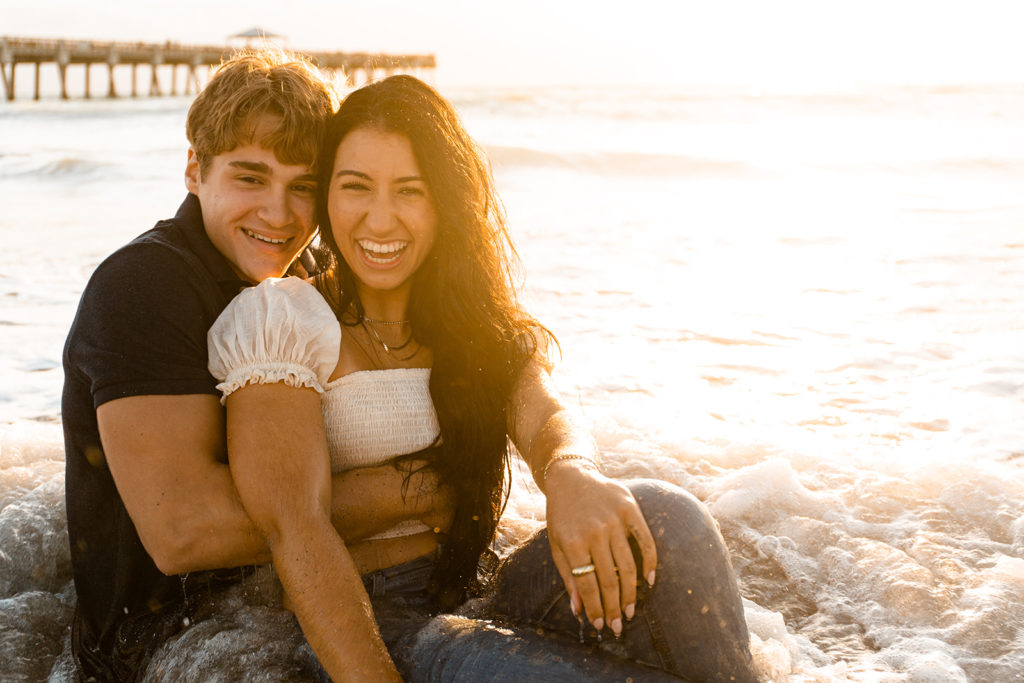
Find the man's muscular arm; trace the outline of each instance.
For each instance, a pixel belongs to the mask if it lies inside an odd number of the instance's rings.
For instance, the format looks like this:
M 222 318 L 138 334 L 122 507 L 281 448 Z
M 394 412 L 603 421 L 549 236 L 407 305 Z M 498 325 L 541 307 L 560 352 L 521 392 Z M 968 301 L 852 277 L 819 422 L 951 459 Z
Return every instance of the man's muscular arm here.
M 129 514 L 149 555 L 164 574 L 265 563 L 271 558 L 265 539 L 244 509 L 225 459 L 224 414 L 215 396 L 199 394 L 179 396 L 136 396 L 110 401 L 98 407 L 97 414 L 106 461 Z M 383 531 L 405 519 L 443 519 L 450 502 L 444 489 L 437 489 L 433 475 L 428 471 L 413 476 L 406 499 L 401 496 L 403 473 L 388 465 L 337 474 L 332 479 L 332 519 L 344 541 L 353 543 Z

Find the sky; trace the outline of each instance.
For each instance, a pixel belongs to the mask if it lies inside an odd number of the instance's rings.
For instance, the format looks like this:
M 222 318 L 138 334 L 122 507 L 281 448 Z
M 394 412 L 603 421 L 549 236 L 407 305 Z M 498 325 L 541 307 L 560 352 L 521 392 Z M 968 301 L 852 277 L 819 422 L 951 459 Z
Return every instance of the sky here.
M 287 36 L 287 46 L 296 49 L 436 54 L 439 65 L 435 78 L 438 83 L 458 85 L 578 85 L 679 84 L 722 85 L 761 89 L 829 89 L 891 83 L 1024 83 L 1024 41 L 1020 37 L 1024 6 L 1020 0 L 631 0 L 613 3 L 602 0 L 379 0 L 359 3 L 348 0 L 249 0 L 241 4 L 206 0 L 0 0 L 0 35 L 222 44 L 227 36 L 257 26 Z

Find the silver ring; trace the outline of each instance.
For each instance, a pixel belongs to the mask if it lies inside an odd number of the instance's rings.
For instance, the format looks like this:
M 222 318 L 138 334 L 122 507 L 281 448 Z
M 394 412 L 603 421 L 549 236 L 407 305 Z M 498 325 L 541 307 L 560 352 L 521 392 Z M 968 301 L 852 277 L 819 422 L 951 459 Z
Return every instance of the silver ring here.
M 571 572 L 573 576 L 579 577 L 596 571 L 595 565 L 591 563 L 580 566 L 572 568 Z

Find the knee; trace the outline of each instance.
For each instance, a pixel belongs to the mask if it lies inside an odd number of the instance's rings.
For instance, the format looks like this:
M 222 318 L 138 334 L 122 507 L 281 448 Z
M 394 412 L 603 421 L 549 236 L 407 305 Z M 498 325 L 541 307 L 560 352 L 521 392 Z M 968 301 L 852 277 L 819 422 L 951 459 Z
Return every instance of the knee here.
M 640 507 L 658 547 L 667 549 L 676 547 L 693 550 L 699 547 L 717 547 L 722 543 L 719 527 L 704 504 L 691 494 L 670 483 L 656 480 L 638 480 L 629 484 L 629 488 Z
M 447 647 L 464 633 L 468 631 L 468 620 L 450 615 L 439 615 L 431 620 L 421 629 L 404 637 L 397 643 L 389 648 L 391 656 L 405 679 L 410 680 L 433 680 L 437 677 L 434 668 L 438 667 L 443 670 L 447 654 Z

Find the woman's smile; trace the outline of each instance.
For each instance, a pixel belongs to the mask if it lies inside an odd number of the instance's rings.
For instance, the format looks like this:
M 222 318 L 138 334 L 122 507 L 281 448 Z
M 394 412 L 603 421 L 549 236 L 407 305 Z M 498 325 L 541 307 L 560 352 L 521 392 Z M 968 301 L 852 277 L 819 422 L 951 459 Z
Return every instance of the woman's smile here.
M 381 243 L 366 239 L 356 241 L 362 251 L 363 255 L 370 263 L 381 266 L 388 266 L 395 265 L 401 258 L 409 244 L 409 241 L 393 241 L 385 243 Z
M 437 212 L 427 183 L 422 175 L 409 140 L 405 135 L 386 131 L 373 127 L 360 127 L 350 132 L 342 140 L 336 152 L 327 202 L 331 230 L 342 256 L 354 275 L 361 299 L 367 310 L 381 308 L 403 317 L 415 274 L 430 253 L 437 235 Z

